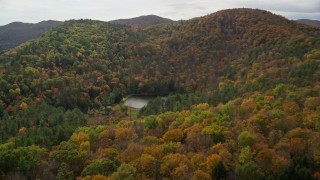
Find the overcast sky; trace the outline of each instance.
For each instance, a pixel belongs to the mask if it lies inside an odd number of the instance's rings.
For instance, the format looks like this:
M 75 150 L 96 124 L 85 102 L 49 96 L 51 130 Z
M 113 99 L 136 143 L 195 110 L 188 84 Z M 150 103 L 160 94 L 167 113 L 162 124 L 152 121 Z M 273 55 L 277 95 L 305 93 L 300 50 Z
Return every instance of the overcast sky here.
M 284 16 L 290 19 L 300 19 L 304 18 L 311 19 L 320 20 L 320 0 L 0 0 L 0 25 L 4 25 L 14 21 L 28 22 L 35 23 L 44 20 L 54 20 L 85 19 L 92 19 L 105 21 L 122 18 L 129 18 L 144 15 L 152 14 L 157 15 L 175 20 L 188 19 L 209 14 L 223 9 L 248 7 L 249 8 L 257 8 L 271 11 Z

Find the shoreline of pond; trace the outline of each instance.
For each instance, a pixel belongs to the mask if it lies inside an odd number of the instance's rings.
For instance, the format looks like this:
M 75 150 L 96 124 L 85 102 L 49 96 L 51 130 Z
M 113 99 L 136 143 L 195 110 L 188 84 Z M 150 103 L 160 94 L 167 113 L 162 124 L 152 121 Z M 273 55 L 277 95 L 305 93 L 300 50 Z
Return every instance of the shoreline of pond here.
M 157 95 L 151 94 L 131 94 L 127 96 L 122 98 L 122 100 L 120 102 L 124 103 L 126 100 L 130 98 L 135 96 L 138 97 L 157 97 Z

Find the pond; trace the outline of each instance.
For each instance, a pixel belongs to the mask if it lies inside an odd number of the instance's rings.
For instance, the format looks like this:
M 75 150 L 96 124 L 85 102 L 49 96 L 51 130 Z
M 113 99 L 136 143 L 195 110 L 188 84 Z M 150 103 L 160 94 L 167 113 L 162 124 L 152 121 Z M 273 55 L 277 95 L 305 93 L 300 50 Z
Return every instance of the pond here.
M 154 98 L 155 97 L 149 96 L 138 96 L 134 95 L 129 97 L 124 101 L 124 105 L 128 107 L 139 109 L 140 109 L 148 104 L 148 102 Z

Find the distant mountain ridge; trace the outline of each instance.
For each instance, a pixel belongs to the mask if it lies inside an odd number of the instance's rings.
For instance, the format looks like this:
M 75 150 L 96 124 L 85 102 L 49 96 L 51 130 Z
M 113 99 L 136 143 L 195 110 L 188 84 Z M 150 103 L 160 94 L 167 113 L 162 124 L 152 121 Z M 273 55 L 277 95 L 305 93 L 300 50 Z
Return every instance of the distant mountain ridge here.
M 320 28 L 320 21 L 316 20 L 302 19 L 297 20 L 295 21 L 301 23 L 315 27 Z
M 170 19 L 169 19 L 154 15 L 147 15 L 145 16 L 141 16 L 133 18 L 125 19 L 121 19 L 109 21 L 109 23 L 114 24 L 120 24 L 130 26 L 134 26 L 145 27 L 158 24 L 171 23 L 172 23 L 176 22 Z
M 36 38 L 40 36 L 52 28 L 57 26 L 62 22 L 58 21 L 48 20 L 49 21 L 44 21 L 34 24 L 31 23 L 15 22 L 2 26 L 0 26 L 0 52 L 2 52 L 6 50 L 14 47 L 29 40 Z
M 5 51 L 29 40 L 37 38 L 52 28 L 58 26 L 63 22 L 59 21 L 47 20 L 49 21 L 44 21 L 34 24 L 32 23 L 14 22 L 8 24 L 0 27 L 0 53 Z M 145 27 L 158 24 L 171 23 L 176 22 L 169 19 L 154 15 L 144 15 L 146 16 L 141 16 L 133 18 L 127 19 L 119 19 L 110 21 L 107 23 L 116 24 L 126 25 L 128 26 Z

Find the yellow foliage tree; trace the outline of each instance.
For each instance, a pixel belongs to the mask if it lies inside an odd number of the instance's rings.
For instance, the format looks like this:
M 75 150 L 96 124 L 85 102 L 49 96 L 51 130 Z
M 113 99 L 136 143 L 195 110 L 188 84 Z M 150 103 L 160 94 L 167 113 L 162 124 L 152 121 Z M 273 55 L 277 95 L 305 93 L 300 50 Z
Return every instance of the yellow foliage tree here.
M 163 136 L 163 140 L 166 142 L 177 142 L 181 141 L 184 135 L 181 129 L 172 129 L 174 130 L 170 130 L 166 132 Z
M 19 130 L 19 135 L 24 135 L 26 132 L 27 128 L 25 127 L 21 127 Z
M 207 158 L 207 167 L 208 171 L 210 171 L 211 173 L 212 169 L 214 169 L 216 167 L 221 159 L 220 155 L 216 154 L 214 154 L 208 157 Z
M 79 145 L 84 142 L 89 141 L 89 137 L 86 133 L 80 132 L 78 133 L 74 133 L 71 137 L 70 139 Z
M 204 172 L 200 170 L 196 170 L 198 171 L 195 171 L 193 175 L 192 180 L 211 180 L 212 179 L 210 175 L 209 174 Z
M 165 177 L 172 179 L 190 179 L 191 173 L 192 165 L 186 156 L 182 154 L 180 154 L 176 153 L 178 154 L 170 154 L 166 156 L 162 159 L 162 163 L 160 167 L 162 176 Z
M 27 103 L 23 102 L 20 104 L 20 109 L 24 110 L 27 109 L 28 106 Z
M 148 154 L 142 154 L 140 158 L 135 161 L 135 166 L 139 172 L 139 173 L 143 174 L 144 177 L 151 178 L 156 178 L 157 171 L 159 171 L 158 168 L 158 163 L 157 159 L 152 156 Z

